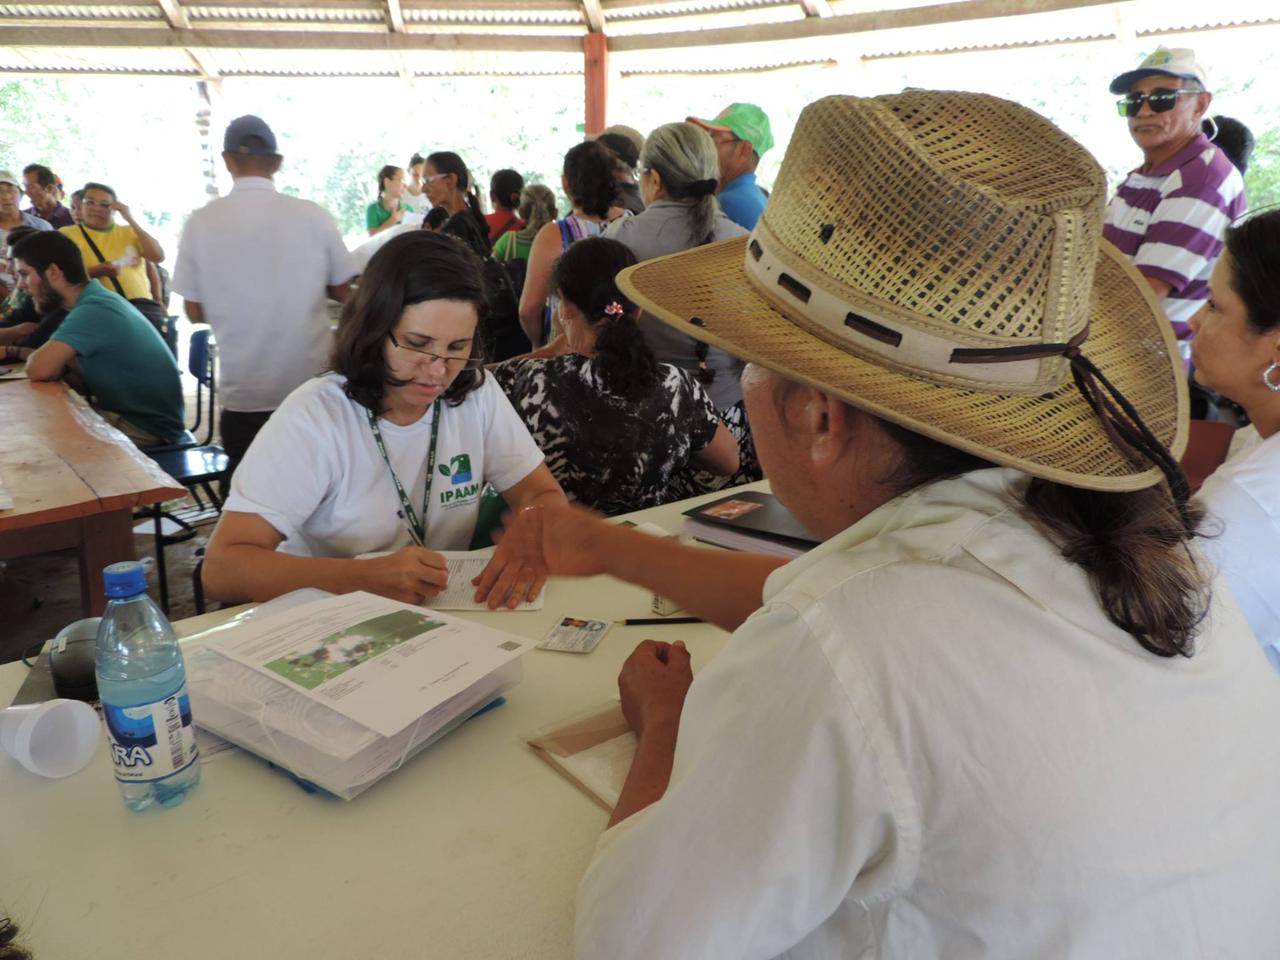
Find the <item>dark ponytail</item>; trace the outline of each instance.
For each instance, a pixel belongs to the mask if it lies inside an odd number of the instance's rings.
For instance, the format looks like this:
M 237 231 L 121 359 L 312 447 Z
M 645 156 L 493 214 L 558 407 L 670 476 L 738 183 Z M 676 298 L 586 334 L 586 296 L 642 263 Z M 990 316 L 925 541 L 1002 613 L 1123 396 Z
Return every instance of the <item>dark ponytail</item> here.
M 436 169 L 438 173 L 455 175 L 458 190 L 463 192 L 465 201 L 480 230 L 480 236 L 485 240 L 486 248 L 489 229 L 488 224 L 481 209 L 469 171 L 464 162 L 458 154 L 448 151 L 430 153 L 425 162 Z
M 1189 548 L 1202 513 L 1194 504 L 1179 505 L 1165 483 L 1132 492 L 1102 492 L 1071 487 L 1033 476 L 1023 495 L 1022 514 L 1057 546 L 1065 559 L 1083 569 L 1105 614 L 1112 623 L 1129 634 L 1146 650 L 1160 657 L 1192 656 L 1196 632 L 1209 607 L 1209 581 Z M 882 419 L 878 424 L 902 450 L 901 462 L 883 481 L 901 494 L 926 484 L 993 465 L 981 459 Z
M 378 179 L 377 194 L 380 198 L 385 189 L 386 181 L 394 177 L 396 173 L 402 169 L 394 165 L 386 165 L 378 172 Z
M 500 208 L 514 212 L 520 204 L 521 194 L 524 188 L 524 179 L 519 172 L 511 169 L 502 169 L 493 174 L 490 183 L 490 193 Z
M 635 322 L 639 309 L 617 288 L 616 277 L 618 272 L 638 262 L 629 247 L 615 240 L 595 236 L 572 244 L 555 264 L 552 285 L 562 299 L 572 304 L 583 314 L 596 336 L 594 362 L 606 391 L 630 399 L 638 399 L 650 392 L 658 384 L 659 374 L 656 359 Z

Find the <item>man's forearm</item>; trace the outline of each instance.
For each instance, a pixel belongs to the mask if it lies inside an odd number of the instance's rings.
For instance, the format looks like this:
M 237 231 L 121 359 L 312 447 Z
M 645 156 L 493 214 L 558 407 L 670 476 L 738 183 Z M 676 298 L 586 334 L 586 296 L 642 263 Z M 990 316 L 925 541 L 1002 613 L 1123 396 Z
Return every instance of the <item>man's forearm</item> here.
M 646 725 L 643 735 L 638 740 L 636 753 L 608 825 L 612 827 L 660 799 L 668 787 L 673 767 L 679 720 L 678 715 Z
M 780 557 L 683 545 L 622 527 L 611 529 L 604 553 L 609 573 L 617 578 L 642 586 L 675 602 L 684 609 L 729 631 L 734 630 L 763 604 L 763 585 L 770 573 L 788 561 Z
M 162 262 L 166 256 L 160 244 L 137 223 L 131 216 L 128 221 L 139 243 L 139 250 L 143 258 L 154 263 Z

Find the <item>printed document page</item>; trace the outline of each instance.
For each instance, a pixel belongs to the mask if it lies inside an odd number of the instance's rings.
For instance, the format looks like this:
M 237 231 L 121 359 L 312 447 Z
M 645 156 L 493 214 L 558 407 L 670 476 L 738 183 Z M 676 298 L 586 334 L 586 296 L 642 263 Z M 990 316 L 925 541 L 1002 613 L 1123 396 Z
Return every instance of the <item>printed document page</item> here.
M 255 617 L 209 641 L 209 647 L 386 737 L 392 737 L 436 706 L 475 685 L 534 645 L 530 640 L 485 627 L 436 611 L 361 592 L 326 598 L 263 618 Z

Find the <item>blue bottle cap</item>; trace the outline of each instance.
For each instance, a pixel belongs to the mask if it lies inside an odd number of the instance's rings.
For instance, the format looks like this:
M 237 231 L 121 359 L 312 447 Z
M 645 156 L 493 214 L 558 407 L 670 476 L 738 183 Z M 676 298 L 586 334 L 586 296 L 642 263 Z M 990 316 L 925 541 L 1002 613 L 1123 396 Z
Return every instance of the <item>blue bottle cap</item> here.
M 103 571 L 105 593 L 108 598 L 125 598 L 134 596 L 145 592 L 147 587 L 145 569 L 139 561 L 124 561 L 108 565 Z

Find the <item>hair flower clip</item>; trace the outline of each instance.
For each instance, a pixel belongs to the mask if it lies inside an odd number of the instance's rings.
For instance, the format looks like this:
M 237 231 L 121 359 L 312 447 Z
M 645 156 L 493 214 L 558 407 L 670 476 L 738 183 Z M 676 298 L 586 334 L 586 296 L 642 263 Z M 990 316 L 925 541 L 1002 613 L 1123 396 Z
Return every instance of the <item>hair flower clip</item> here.
M 604 309 L 604 313 L 611 317 L 620 317 L 624 314 L 624 310 L 621 304 L 615 300 L 607 304 Z

